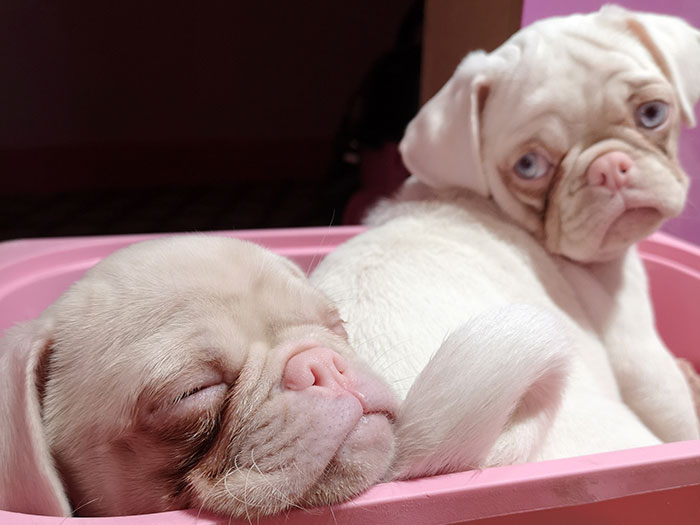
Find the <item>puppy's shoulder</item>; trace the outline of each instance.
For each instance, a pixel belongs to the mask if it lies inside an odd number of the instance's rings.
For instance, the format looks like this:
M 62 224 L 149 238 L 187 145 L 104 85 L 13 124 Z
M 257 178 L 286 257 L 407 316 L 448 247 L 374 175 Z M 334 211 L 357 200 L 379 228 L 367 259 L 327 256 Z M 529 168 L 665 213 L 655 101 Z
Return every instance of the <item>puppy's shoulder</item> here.
M 360 274 L 365 283 L 373 273 L 396 278 L 400 273 L 425 278 L 424 273 L 443 272 L 447 275 L 473 274 L 470 268 L 480 273 L 480 282 L 489 277 L 500 282 L 504 267 L 509 275 L 521 274 L 523 283 L 537 280 L 533 274 L 551 275 L 558 272 L 552 258 L 532 236 L 503 214 L 491 200 L 466 192 L 448 191 L 436 192 L 419 188 L 419 192 L 402 189 L 397 196 L 382 203 L 371 213 L 368 230 L 335 249 L 314 271 L 312 279 L 353 279 Z
M 443 220 L 449 223 L 461 222 L 465 223 L 478 221 L 480 216 L 497 212 L 496 207 L 488 200 L 467 191 L 459 190 L 436 190 L 410 178 L 392 197 L 381 200 L 368 214 L 365 218 L 364 223 L 371 227 L 375 227 L 386 224 L 395 219 L 412 217 L 418 219 L 432 218 L 438 220 Z
M 394 242 L 403 247 L 422 250 L 448 243 L 453 252 L 470 253 L 479 258 L 501 258 L 508 253 L 524 257 L 533 264 L 552 265 L 551 256 L 532 235 L 502 212 L 492 200 L 465 190 L 434 190 L 419 183 L 407 184 L 395 196 L 382 202 L 371 211 L 366 220 L 370 230 L 362 236 L 367 243 L 378 242 Z

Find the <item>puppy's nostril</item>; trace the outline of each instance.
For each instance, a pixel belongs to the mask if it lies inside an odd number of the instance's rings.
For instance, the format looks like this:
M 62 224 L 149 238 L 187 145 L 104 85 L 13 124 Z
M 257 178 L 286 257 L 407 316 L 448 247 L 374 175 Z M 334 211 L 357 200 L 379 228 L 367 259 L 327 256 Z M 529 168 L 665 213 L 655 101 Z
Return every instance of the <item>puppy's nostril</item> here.
M 303 351 L 291 357 L 284 368 L 282 383 L 285 388 L 293 390 L 301 390 L 314 386 L 332 388 L 343 388 L 347 381 L 344 375 L 347 365 L 342 357 L 328 348 L 313 348 Z
M 631 168 L 631 164 L 626 161 L 625 159 L 619 161 L 618 166 L 618 171 L 623 174 L 626 174 L 629 170 Z
M 327 371 L 317 365 L 310 366 L 310 370 L 312 377 L 312 385 L 322 385 L 327 381 L 324 379 L 324 375 L 327 376 L 329 371 Z
M 338 354 L 334 353 L 333 358 L 333 365 L 335 368 L 341 375 L 345 372 L 347 368 L 347 364 L 343 358 Z

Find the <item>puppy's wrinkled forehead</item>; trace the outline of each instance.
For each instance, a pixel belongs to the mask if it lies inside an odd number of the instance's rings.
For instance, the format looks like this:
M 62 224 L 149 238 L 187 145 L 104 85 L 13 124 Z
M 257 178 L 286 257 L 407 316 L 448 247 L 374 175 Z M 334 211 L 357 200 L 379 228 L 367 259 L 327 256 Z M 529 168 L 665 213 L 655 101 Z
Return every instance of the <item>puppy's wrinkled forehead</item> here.
M 124 403 L 115 395 L 110 398 L 115 413 L 133 404 L 137 391 L 123 391 L 122 384 L 152 384 L 215 361 L 226 370 L 239 370 L 247 356 L 251 344 L 259 342 L 270 349 L 279 343 L 277 335 L 284 327 L 320 322 L 332 307 L 328 299 L 309 285 L 301 270 L 288 260 L 253 244 L 229 239 L 202 236 L 173 238 L 133 245 L 110 256 L 93 268 L 53 306 L 57 319 L 55 362 L 65 376 L 82 376 L 78 358 L 91 360 L 92 374 L 87 388 L 113 389 L 128 398 Z
M 300 269 L 288 260 L 251 243 L 217 238 L 167 238 L 144 245 L 134 245 L 110 256 L 94 268 L 62 299 L 58 314 L 66 316 L 65 325 L 71 327 L 80 322 L 82 332 L 94 331 L 104 340 L 109 332 L 125 344 L 163 331 L 169 325 L 174 330 L 195 327 L 204 329 L 211 324 L 228 326 L 232 329 L 247 330 L 251 336 L 258 336 L 264 325 L 282 321 L 272 318 L 278 311 L 280 316 L 295 315 L 301 321 L 328 307 L 328 300 L 309 285 Z M 66 337 L 76 330 L 67 330 Z
M 483 126 L 486 133 L 492 132 L 502 138 L 501 147 L 509 148 L 526 140 L 536 140 L 563 151 L 586 134 L 593 132 L 603 124 L 622 123 L 629 117 L 626 105 L 629 98 L 641 89 L 664 89 L 670 93 L 672 89 L 648 50 L 631 34 L 619 31 L 591 30 L 588 24 L 576 23 L 576 17 L 568 23 L 543 24 L 535 31 L 511 38 L 512 67 L 505 71 L 503 79 L 490 87 L 489 101 L 484 110 Z M 541 136 L 529 137 L 533 129 L 537 129 Z M 592 142 L 600 137 L 591 137 Z
M 199 291 L 214 291 L 245 292 L 258 280 L 266 280 L 270 283 L 283 282 L 291 276 L 298 279 L 303 277 L 303 273 L 294 264 L 254 244 L 237 240 L 203 236 L 182 236 L 136 244 L 111 255 L 86 275 L 91 287 L 100 282 L 126 293 L 142 296 L 155 290 L 163 292 L 185 292 L 195 289 Z

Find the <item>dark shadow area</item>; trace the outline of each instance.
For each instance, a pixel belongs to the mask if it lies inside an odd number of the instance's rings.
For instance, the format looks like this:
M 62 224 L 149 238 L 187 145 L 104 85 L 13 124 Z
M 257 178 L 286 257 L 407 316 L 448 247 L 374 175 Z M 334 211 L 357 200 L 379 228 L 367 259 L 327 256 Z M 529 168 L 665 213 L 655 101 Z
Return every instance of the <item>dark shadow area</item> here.
M 13 0 L 0 4 L 0 44 L 7 52 L 0 56 L 2 117 L 0 121 L 0 240 L 13 238 L 326 225 L 341 223 L 347 202 L 360 185 L 357 168 L 346 164 L 348 149 L 367 142 L 371 148 L 403 127 L 417 105 L 420 59 L 420 29 L 423 2 L 412 0 L 287 2 L 280 0 L 252 3 L 221 1 L 84 2 L 76 0 L 54 3 Z

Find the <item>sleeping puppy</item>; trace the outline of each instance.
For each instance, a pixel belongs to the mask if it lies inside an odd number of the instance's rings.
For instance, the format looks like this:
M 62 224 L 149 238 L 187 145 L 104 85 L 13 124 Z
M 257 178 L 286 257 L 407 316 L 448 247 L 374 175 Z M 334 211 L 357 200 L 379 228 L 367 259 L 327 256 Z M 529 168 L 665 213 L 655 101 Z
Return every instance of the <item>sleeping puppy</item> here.
M 559 398 L 569 360 L 569 342 L 560 335 L 556 316 L 526 305 L 513 305 L 482 313 L 458 328 L 438 349 L 400 408 L 387 384 L 358 360 L 351 348 L 336 308 L 293 263 L 254 244 L 227 238 L 193 235 L 143 242 L 118 251 L 95 266 L 37 319 L 14 327 L 0 342 L 0 509 L 44 515 L 121 515 L 190 508 L 250 519 L 296 507 L 325 505 L 349 499 L 381 479 L 390 479 L 403 469 L 429 474 L 443 457 L 459 457 L 476 464 L 495 446 L 516 399 Z M 548 417 L 521 425 L 535 435 L 548 425 Z M 519 346 L 519 359 L 511 359 L 506 350 Z M 451 434 L 451 421 L 458 421 L 459 436 Z M 510 450 L 518 444 L 503 443 L 504 450 Z
M 36 320 L 13 328 L 0 345 L 0 509 L 47 515 L 120 515 L 188 508 L 204 509 L 230 516 L 254 516 L 274 513 L 291 507 L 329 504 L 353 497 L 384 476 L 394 454 L 392 423 L 398 408 L 394 394 L 352 352 L 335 306 L 309 284 L 301 270 L 289 261 L 253 244 L 219 237 L 189 236 L 143 242 L 115 253 L 94 267 Z
M 0 343 L 0 509 L 47 515 L 123 515 L 194 507 L 240 518 L 272 514 L 292 507 L 324 505 L 346 500 L 406 467 L 427 474 L 441 457 L 456 455 L 476 463 L 495 445 L 514 402 L 534 390 L 558 398 L 569 361 L 568 341 L 557 335 L 557 318 L 533 307 L 515 305 L 486 312 L 460 327 L 440 347 L 400 409 L 388 385 L 359 361 L 351 348 L 336 308 L 291 262 L 256 245 L 223 237 L 183 236 L 140 243 L 118 251 L 98 264 L 34 321 L 14 327 Z M 460 436 L 451 436 L 448 426 L 433 423 L 460 418 Z M 429 451 L 430 463 L 414 464 L 411 450 Z M 512 360 L 505 351 L 517 344 L 521 358 Z
M 445 86 L 423 107 L 408 127 L 399 149 L 412 176 L 395 197 L 379 205 L 367 219 L 371 229 L 335 250 L 313 271 L 312 281 L 338 303 L 354 348 L 392 383 L 402 397 L 407 394 L 440 342 L 470 318 L 496 306 L 524 302 L 558 313 L 573 351 L 568 378 L 559 400 L 547 395 L 530 396 L 524 415 L 522 402 L 514 401 L 513 416 L 502 427 L 501 444 L 520 443 L 516 457 L 498 445 L 477 465 L 458 458 L 437 463 L 436 472 L 577 455 L 700 437 L 690 392 L 680 369 L 656 333 L 644 269 L 633 244 L 682 211 L 689 182 L 675 155 L 680 124 L 694 125 L 693 106 L 700 95 L 700 33 L 678 18 L 637 13 L 611 6 L 591 14 L 544 20 L 522 30 L 492 53 L 474 52 L 465 58 Z M 523 420 L 542 420 L 549 426 L 540 434 L 520 430 Z M 520 358 L 517 344 L 507 351 L 512 359 Z M 410 477 L 418 473 L 407 467 L 396 475 Z M 421 463 L 420 452 L 411 461 Z

